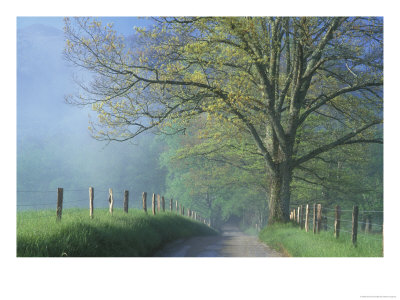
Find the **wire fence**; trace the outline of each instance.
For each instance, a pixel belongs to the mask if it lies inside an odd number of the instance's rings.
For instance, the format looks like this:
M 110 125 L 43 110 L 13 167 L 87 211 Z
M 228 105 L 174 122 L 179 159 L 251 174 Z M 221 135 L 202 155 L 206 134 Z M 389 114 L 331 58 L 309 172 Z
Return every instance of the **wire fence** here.
M 324 207 L 320 204 L 306 205 L 300 205 L 292 204 L 290 207 L 290 217 L 291 221 L 301 228 L 314 233 L 318 233 L 320 230 L 331 231 L 339 238 L 340 232 L 344 232 L 350 234 L 354 245 L 357 245 L 357 236 L 365 237 L 365 238 L 383 241 L 383 210 L 358 210 L 358 206 L 354 206 L 352 210 L 348 209 L 341 209 L 338 205 L 334 208 Z
M 55 190 L 17 190 L 17 201 L 16 205 L 18 214 L 18 221 L 47 218 L 54 218 L 57 211 L 57 219 L 61 219 L 62 211 L 66 208 L 68 213 L 74 213 L 74 208 L 81 209 L 89 208 L 92 217 L 94 205 L 98 209 L 109 209 L 112 215 L 113 208 L 122 209 L 128 213 L 128 207 L 132 209 L 144 209 L 147 213 L 147 207 L 149 207 L 149 212 L 154 214 L 161 211 L 172 211 L 178 214 L 186 216 L 211 226 L 210 221 L 204 218 L 198 213 L 186 208 L 176 200 L 166 199 L 162 196 L 154 193 L 151 199 L 147 199 L 147 193 L 129 195 L 129 190 L 99 189 L 88 188 L 74 189 L 65 189 L 59 188 Z M 29 211 L 38 211 L 34 215 L 22 213 Z

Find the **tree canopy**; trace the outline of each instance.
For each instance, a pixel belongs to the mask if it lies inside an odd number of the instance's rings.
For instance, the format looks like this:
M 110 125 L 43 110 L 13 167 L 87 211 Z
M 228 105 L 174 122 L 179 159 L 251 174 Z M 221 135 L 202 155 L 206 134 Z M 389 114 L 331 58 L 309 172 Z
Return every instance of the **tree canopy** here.
M 383 67 L 383 22 L 382 18 L 340 17 L 309 17 L 295 18 L 273 17 L 185 17 L 181 18 L 155 18 L 151 29 L 137 29 L 137 36 L 129 42 L 115 32 L 110 24 L 104 26 L 100 22 L 86 18 L 66 19 L 65 25 L 66 41 L 65 56 L 69 61 L 92 72 L 93 78 L 89 83 L 81 82 L 81 94 L 68 99 L 72 103 L 91 106 L 98 114 L 98 120 L 91 125 L 93 136 L 101 140 L 127 140 L 155 127 L 166 133 L 183 132 L 191 120 L 205 116 L 206 121 L 219 122 L 220 126 L 240 132 L 251 144 L 251 152 L 263 160 L 268 188 L 269 206 L 269 222 L 287 221 L 289 217 L 290 188 L 295 170 L 302 169 L 305 173 L 314 160 L 325 160 L 324 155 L 341 147 L 370 143 L 381 143 Z

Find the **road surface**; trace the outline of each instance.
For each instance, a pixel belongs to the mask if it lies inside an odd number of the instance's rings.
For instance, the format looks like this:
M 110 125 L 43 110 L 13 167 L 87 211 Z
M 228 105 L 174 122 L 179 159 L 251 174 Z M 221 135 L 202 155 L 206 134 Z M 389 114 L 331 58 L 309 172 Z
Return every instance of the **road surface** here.
M 212 236 L 195 237 L 187 239 L 181 239 L 168 244 L 154 255 L 157 257 L 277 257 L 284 256 L 266 245 L 260 242 L 256 236 L 250 236 L 243 233 L 234 225 L 225 225 L 222 229 L 222 235 Z

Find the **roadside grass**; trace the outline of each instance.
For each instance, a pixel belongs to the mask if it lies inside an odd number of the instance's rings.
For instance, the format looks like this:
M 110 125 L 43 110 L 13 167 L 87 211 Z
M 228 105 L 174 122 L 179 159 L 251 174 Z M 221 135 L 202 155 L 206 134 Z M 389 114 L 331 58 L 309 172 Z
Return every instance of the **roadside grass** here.
M 340 232 L 340 236 L 337 240 L 331 231 L 322 231 L 318 234 L 313 234 L 313 231 L 307 233 L 291 223 L 286 224 L 276 224 L 265 227 L 259 234 L 260 240 L 278 251 L 284 252 L 290 256 L 295 257 L 382 257 L 382 234 L 376 234 L 366 235 L 360 233 L 357 238 L 357 247 L 354 247 L 351 241 L 351 234 L 344 232 Z
M 153 215 L 147 214 L 140 210 L 131 209 L 127 214 L 121 209 L 115 209 L 112 217 L 105 208 L 94 210 L 94 219 L 89 218 L 87 209 L 65 209 L 61 221 L 57 222 L 54 210 L 32 211 L 17 212 L 17 257 L 58 257 L 62 256 L 77 257 L 122 257 L 151 256 L 166 243 L 176 239 L 199 235 L 211 235 L 218 233 L 205 225 L 188 218 L 168 212 Z

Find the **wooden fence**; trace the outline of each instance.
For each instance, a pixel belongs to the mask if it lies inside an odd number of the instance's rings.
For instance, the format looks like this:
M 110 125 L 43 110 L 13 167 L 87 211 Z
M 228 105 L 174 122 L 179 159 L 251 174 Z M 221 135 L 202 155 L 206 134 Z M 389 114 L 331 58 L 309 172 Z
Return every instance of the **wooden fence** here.
M 341 210 L 340 206 L 336 205 L 334 209 L 328 208 L 323 209 L 322 205 L 314 203 L 311 208 L 308 204 L 304 205 L 292 206 L 290 213 L 290 220 L 302 229 L 309 233 L 310 229 L 310 222 L 312 222 L 312 232 L 317 235 L 322 230 L 328 230 L 329 225 L 328 224 L 330 219 L 333 224 L 333 233 L 336 238 L 339 238 L 341 230 L 351 234 L 351 240 L 354 246 L 357 246 L 357 240 L 359 223 L 364 224 L 364 233 L 371 233 L 373 225 L 382 228 L 379 232 L 382 232 L 382 238 L 383 240 L 383 220 L 382 224 L 372 223 L 370 218 L 366 218 L 365 222 L 359 221 L 359 207 L 355 205 L 352 210 Z M 341 225 L 344 222 L 351 223 L 351 231 L 342 230 Z M 342 215 L 343 211 L 351 213 L 351 219 L 343 219 Z M 334 214 L 333 218 L 328 217 L 324 210 L 331 210 Z M 383 219 L 383 211 L 364 211 L 364 213 L 382 213 L 382 221 Z M 311 211 L 312 209 L 312 219 L 310 219 Z
M 169 211 L 184 216 L 186 216 L 211 227 L 211 223 L 209 219 L 208 220 L 202 217 L 199 213 L 188 208 L 187 207 L 185 215 L 185 207 L 176 200 L 175 201 L 175 210 L 173 207 L 173 199 L 169 199 Z M 166 212 L 165 205 L 165 197 L 158 194 L 152 193 L 152 214 L 154 215 Z M 61 221 L 62 216 L 63 202 L 63 198 L 64 188 L 57 188 L 57 200 L 56 217 L 57 221 Z M 94 187 L 89 187 L 89 216 L 92 220 L 94 217 Z M 113 215 L 114 203 L 113 191 L 111 187 L 108 191 L 108 201 L 109 211 L 110 215 Z M 129 203 L 129 191 L 125 190 L 124 192 L 123 209 L 125 213 L 128 213 Z M 147 192 L 142 192 L 142 205 L 144 213 L 148 213 L 147 208 Z

